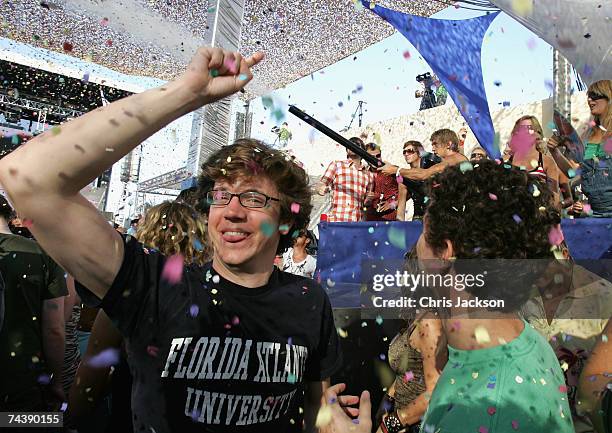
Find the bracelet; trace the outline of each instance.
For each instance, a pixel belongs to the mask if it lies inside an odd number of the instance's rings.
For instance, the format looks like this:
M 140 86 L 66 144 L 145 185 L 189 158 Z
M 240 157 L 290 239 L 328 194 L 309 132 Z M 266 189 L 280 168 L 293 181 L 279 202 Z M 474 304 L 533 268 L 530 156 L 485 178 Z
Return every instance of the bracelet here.
M 392 412 L 384 416 L 381 425 L 382 429 L 384 433 L 398 433 L 404 428 L 396 412 Z
M 399 167 L 398 166 L 396 173 L 396 177 L 397 177 L 401 176 L 400 172 L 401 168 Z

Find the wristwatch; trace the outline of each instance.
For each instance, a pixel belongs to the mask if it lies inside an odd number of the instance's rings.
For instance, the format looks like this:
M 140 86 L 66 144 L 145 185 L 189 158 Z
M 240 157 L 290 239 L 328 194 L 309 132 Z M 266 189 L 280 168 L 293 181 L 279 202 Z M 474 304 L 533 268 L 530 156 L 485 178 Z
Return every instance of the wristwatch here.
M 383 418 L 381 425 L 381 430 L 385 433 L 399 433 L 404 427 L 402 424 L 396 411 L 386 414 Z

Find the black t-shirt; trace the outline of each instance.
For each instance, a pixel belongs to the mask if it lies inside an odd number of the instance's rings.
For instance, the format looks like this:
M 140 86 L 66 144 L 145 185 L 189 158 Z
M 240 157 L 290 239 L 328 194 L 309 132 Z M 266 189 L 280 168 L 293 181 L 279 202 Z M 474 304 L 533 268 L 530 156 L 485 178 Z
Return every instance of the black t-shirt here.
M 78 291 L 86 302 L 99 304 L 127 339 L 128 360 L 133 374 L 132 407 L 134 418 L 134 431 L 177 432 L 205 431 L 260 432 L 301 431 L 304 382 L 323 380 L 337 371 L 341 364 L 340 349 L 329 300 L 322 288 L 311 280 L 274 269 L 267 285 L 257 288 L 245 288 L 220 278 L 210 266 L 185 266 L 180 283 L 172 284 L 161 275 L 168 260 L 158 252 L 146 248 L 131 237 L 126 243 L 123 264 L 114 282 L 102 302 L 81 287 Z
M 46 374 L 42 342 L 42 316 L 43 304 L 45 300 L 66 296 L 68 294 L 63 270 L 45 253 L 35 241 L 13 234 L 0 234 L 0 271 L 5 287 L 4 300 L 5 306 L 4 321 L 0 334 L 0 370 L 5 380 L 0 380 L 0 408 L 28 408 L 35 396 L 40 383 L 48 382 L 42 376 Z

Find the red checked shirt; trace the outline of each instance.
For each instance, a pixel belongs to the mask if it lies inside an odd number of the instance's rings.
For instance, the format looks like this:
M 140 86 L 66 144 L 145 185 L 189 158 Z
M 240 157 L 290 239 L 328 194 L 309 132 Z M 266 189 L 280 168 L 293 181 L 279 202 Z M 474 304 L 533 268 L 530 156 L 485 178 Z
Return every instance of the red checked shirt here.
M 325 184 L 331 188 L 333 196 L 331 213 L 327 221 L 334 222 L 355 222 L 365 220 L 364 204 L 367 193 L 371 189 L 374 176 L 368 169 L 355 165 L 353 161 L 349 160 L 331 162 L 321 180 Z

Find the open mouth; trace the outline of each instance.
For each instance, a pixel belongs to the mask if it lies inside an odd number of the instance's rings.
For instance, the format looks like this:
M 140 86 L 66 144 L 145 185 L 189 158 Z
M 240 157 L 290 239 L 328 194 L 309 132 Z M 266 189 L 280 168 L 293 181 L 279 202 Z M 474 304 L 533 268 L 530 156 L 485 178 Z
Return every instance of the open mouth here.
M 221 232 L 222 236 L 222 240 L 225 242 L 232 243 L 237 243 L 241 242 L 249 237 L 250 233 L 242 231 L 237 230 L 233 230 L 231 231 L 223 231 Z

